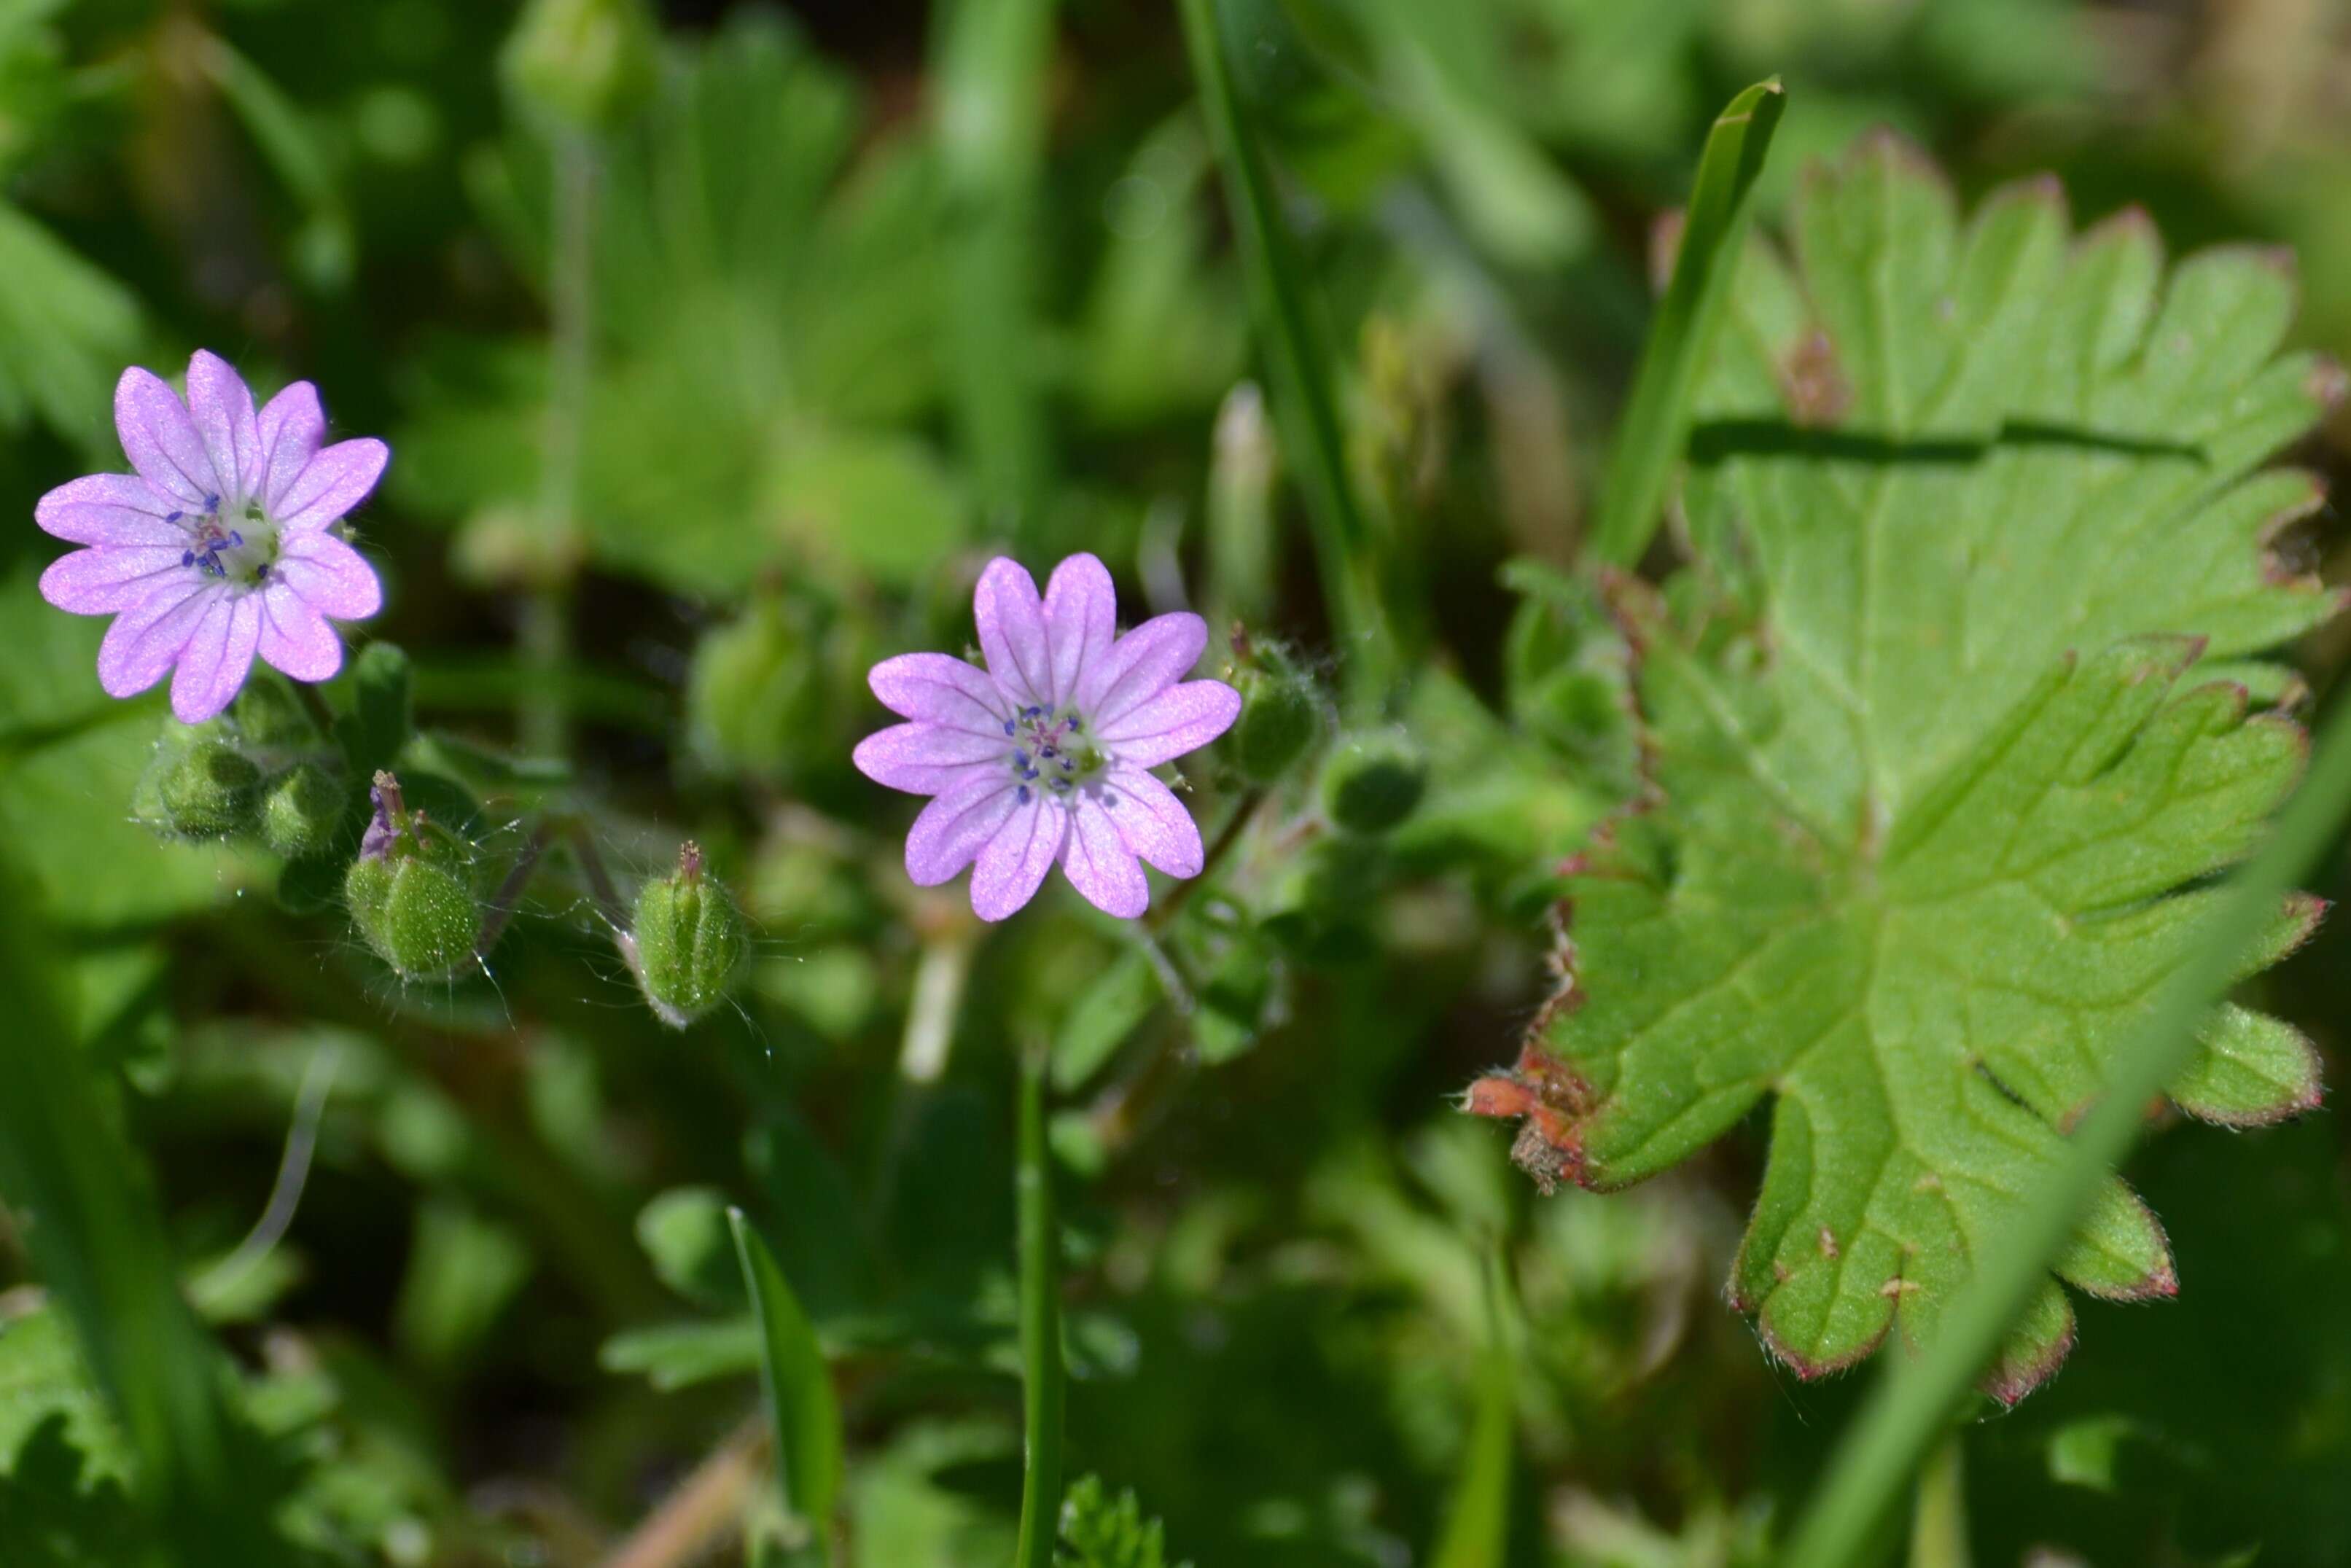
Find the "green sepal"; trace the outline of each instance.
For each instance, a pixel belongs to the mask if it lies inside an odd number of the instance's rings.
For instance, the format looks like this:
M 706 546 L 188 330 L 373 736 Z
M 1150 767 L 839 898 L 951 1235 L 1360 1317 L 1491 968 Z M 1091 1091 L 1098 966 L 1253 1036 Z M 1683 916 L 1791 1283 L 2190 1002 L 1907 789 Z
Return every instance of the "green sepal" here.
M 683 1028 L 723 999 L 749 949 L 749 936 L 744 918 L 726 887 L 703 869 L 699 849 L 690 842 L 682 849 L 679 870 L 667 877 L 648 881 L 639 891 L 632 924 L 642 988 L 656 1016 L 672 1028 Z

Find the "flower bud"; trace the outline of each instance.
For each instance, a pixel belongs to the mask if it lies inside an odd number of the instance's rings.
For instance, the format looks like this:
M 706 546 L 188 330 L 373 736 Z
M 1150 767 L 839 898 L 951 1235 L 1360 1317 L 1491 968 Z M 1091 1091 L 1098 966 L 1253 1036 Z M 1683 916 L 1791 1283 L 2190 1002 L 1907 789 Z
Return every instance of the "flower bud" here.
M 141 813 L 172 834 L 191 839 L 214 838 L 247 831 L 253 825 L 260 796 L 260 773 L 257 766 L 225 738 L 223 727 L 214 723 L 191 731 L 175 727 L 162 743 L 139 795 Z
M 1278 665 L 1244 670 L 1235 681 L 1242 698 L 1241 712 L 1232 732 L 1231 752 L 1238 769 L 1251 784 L 1269 785 L 1281 777 L 1319 739 L 1322 726 L 1322 707 L 1311 681 L 1301 672 Z
M 381 958 L 405 980 L 436 978 L 450 975 L 471 958 L 482 921 L 465 847 L 425 821 L 423 812 L 406 810 L 396 779 L 381 771 L 376 777 L 376 814 L 363 841 L 361 853 L 345 877 L 345 901 L 358 931 Z
M 660 45 L 657 25 L 644 0 L 530 0 L 506 46 L 501 64 L 508 87 L 528 109 L 556 125 L 573 131 L 609 130 L 623 122 L 650 98 L 658 79 Z
M 724 885 L 704 872 L 700 848 L 690 841 L 681 849 L 679 869 L 670 876 L 647 882 L 638 894 L 632 925 L 642 988 L 655 1014 L 669 1026 L 681 1029 L 721 1000 L 749 946 L 745 921 Z
M 298 700 L 282 679 L 267 675 L 250 680 L 230 710 L 239 739 L 252 747 L 295 748 L 316 744 L 319 737 L 316 728 Z
M 1326 765 L 1322 783 L 1324 806 L 1331 819 L 1343 832 L 1369 836 L 1386 832 L 1408 818 L 1420 801 L 1426 781 L 1426 761 L 1416 746 L 1401 731 L 1388 730 L 1358 735 L 1343 742 Z
M 712 766 L 731 771 L 775 776 L 785 773 L 806 749 L 809 734 L 820 717 L 823 695 L 819 667 L 809 639 L 784 604 L 766 596 L 755 601 L 737 622 L 707 632 L 696 648 L 688 685 L 688 722 L 694 747 Z
M 286 772 L 269 786 L 260 809 L 263 838 L 271 850 L 291 860 L 318 854 L 328 847 L 340 821 L 344 807 L 344 793 L 336 781 L 317 765 L 305 762 Z

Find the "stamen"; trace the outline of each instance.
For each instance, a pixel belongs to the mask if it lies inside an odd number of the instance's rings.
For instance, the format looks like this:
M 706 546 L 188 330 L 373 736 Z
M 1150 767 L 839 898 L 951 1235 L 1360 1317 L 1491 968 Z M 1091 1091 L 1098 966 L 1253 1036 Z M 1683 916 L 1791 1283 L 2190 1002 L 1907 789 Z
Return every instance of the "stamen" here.
M 1067 718 L 1065 727 L 1068 732 L 1076 733 L 1080 727 L 1079 718 L 1073 714 Z
M 193 551 L 183 551 L 182 565 L 185 567 L 194 564 L 195 557 Z
M 1024 806 L 1030 801 L 1031 792 L 1026 784 L 1021 784 L 1017 790 L 1017 803 Z
M 1008 737 L 1013 736 L 1016 732 L 1016 726 L 1013 720 L 1008 718 L 1003 722 L 1003 732 Z
M 167 523 L 176 523 L 183 519 L 184 512 L 175 509 L 168 514 L 164 519 Z
M 220 502 L 220 497 L 215 494 L 207 496 L 205 505 L 205 512 L 210 513 L 217 513 Z

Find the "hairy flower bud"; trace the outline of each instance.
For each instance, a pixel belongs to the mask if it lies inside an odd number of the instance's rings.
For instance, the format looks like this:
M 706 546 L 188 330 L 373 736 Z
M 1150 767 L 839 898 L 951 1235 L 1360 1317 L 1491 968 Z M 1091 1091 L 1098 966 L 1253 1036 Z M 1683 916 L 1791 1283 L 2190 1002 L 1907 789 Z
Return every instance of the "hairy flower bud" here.
M 644 0 L 530 0 L 506 47 L 501 64 L 508 86 L 528 109 L 554 123 L 575 131 L 608 130 L 626 120 L 651 96 L 659 77 L 659 27 Z
M 665 1024 L 681 1029 L 722 999 L 733 976 L 748 951 L 749 940 L 744 919 L 724 885 L 705 872 L 699 847 L 690 841 L 682 848 L 678 870 L 670 876 L 647 882 L 638 894 L 632 925 L 642 988 L 653 1011 Z
M 258 767 L 228 740 L 221 725 L 209 724 L 192 730 L 173 725 L 160 747 L 138 796 L 139 813 L 172 834 L 191 839 L 216 838 L 250 831 L 258 807 L 261 778 Z
M 466 850 L 461 843 L 405 808 L 397 781 L 390 773 L 378 773 L 375 789 L 376 810 L 359 858 L 345 877 L 345 901 L 358 931 L 382 960 L 405 980 L 437 978 L 450 975 L 471 958 L 482 920 Z
M 1323 722 L 1323 709 L 1311 680 L 1302 673 L 1278 663 L 1243 672 L 1235 682 L 1243 700 L 1239 717 L 1231 734 L 1231 753 L 1238 769 L 1254 785 L 1272 784 L 1303 757 L 1320 737 Z
M 261 828 L 264 840 L 273 851 L 291 860 L 317 854 L 328 847 L 340 822 L 344 807 L 344 793 L 335 780 L 317 765 L 305 762 L 291 768 L 269 785 L 261 806 Z
M 1403 822 L 1417 807 L 1426 784 L 1426 761 L 1418 747 L 1401 731 L 1386 730 L 1353 736 L 1338 748 L 1324 769 L 1322 785 L 1324 806 L 1332 820 L 1343 831 L 1366 836 L 1383 833 Z

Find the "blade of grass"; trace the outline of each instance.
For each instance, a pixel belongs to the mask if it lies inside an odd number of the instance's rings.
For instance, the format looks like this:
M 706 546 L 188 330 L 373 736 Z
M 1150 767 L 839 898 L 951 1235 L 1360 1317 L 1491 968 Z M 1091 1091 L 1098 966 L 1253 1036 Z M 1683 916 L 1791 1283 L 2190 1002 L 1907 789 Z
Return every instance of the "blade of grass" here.
M 1236 89 L 1216 0 L 1181 0 L 1187 51 L 1217 154 L 1235 228 L 1240 236 L 1252 315 L 1275 394 L 1276 415 L 1285 452 L 1293 455 L 1306 497 L 1313 541 L 1333 624 L 1349 653 L 1350 685 L 1358 695 L 1379 695 L 1395 671 L 1392 637 L 1376 589 L 1373 540 L 1349 473 L 1338 411 L 1336 361 L 1249 110 Z
M 1488 1252 L 1485 1270 L 1489 1339 L 1480 1365 L 1477 1407 L 1465 1458 L 1449 1503 L 1445 1530 L 1430 1560 L 1430 1568 L 1499 1568 L 1508 1559 L 1514 1404 L 1517 1374 L 1505 1333 L 1504 1294 L 1508 1286 L 1501 1252 L 1498 1246 Z
M 786 1507 L 809 1524 L 820 1563 L 832 1562 L 836 1511 L 845 1475 L 841 1423 L 828 1369 L 816 1335 L 771 1250 L 738 1207 L 726 1212 L 760 1336 L 762 1385 L 773 1431 L 777 1468 Z
M 946 329 L 956 420 L 992 527 L 1034 540 L 1050 492 L 1050 450 L 1036 346 L 1041 339 L 1034 285 L 1043 271 L 1035 239 L 1037 204 L 1044 162 L 1046 85 L 1053 43 L 1054 0 L 950 0 L 935 8 L 933 56 L 939 106 L 934 129 L 947 194 L 948 309 Z
M 255 1437 L 228 1405 L 231 1370 L 179 1292 L 171 1249 L 145 1166 L 125 1142 L 68 1030 L 32 896 L 9 862 L 0 857 L 0 993 L 9 999 L 7 1039 L 0 1048 L 0 1191 L 13 1210 L 37 1272 L 75 1329 L 81 1349 L 137 1457 L 137 1485 L 177 1563 L 197 1568 L 246 1568 L 287 1560 L 269 1521 L 277 1501 Z
M 1044 1107 L 1046 1059 L 1038 1051 L 1023 1061 L 1019 1095 L 1017 1180 L 1020 1336 L 1024 1380 L 1024 1477 L 1015 1568 L 1052 1568 L 1062 1495 L 1064 1379 L 1059 1308 L 1059 1239 L 1050 1180 Z
M 1750 219 L 1750 197 L 1787 99 L 1775 77 L 1740 91 L 1717 119 L 1704 146 L 1668 287 L 1647 336 L 1602 495 L 1589 551 L 1595 562 L 1626 568 L 1637 561 L 1657 526 L 1668 480 L 1687 440 L 1692 387 L 1720 321 Z
M 2199 940 L 2158 992 L 2154 1005 L 2119 1049 L 2107 1091 L 2077 1126 L 2064 1160 L 1950 1308 L 1938 1334 L 1915 1360 L 1891 1367 L 1842 1437 L 1826 1476 L 1782 1560 L 1791 1568 L 1842 1568 L 1861 1560 L 1911 1474 L 1998 1347 L 2074 1230 L 2094 1191 L 2136 1141 L 2147 1106 L 2188 1065 L 2197 1043 L 2196 1025 L 2233 980 L 2247 950 L 2275 920 L 2282 899 L 2329 845 L 2351 808 L 2351 702 L 2338 701 L 2317 743 L 2309 772 L 2259 853 L 2230 881 Z

